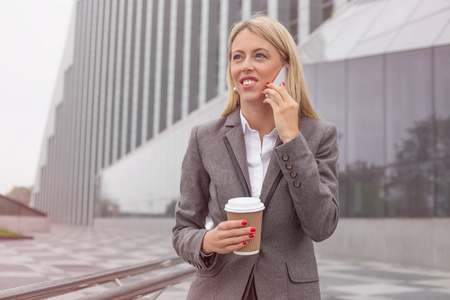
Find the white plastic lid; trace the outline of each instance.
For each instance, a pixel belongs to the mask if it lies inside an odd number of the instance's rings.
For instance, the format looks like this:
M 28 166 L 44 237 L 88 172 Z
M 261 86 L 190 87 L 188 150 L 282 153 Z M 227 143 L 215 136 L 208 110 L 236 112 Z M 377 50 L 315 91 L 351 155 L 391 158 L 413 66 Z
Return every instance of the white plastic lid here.
M 265 209 L 264 204 L 258 198 L 246 197 L 242 197 L 238 198 L 231 198 L 225 206 L 225 211 L 229 212 L 240 213 L 255 212 L 260 211 Z

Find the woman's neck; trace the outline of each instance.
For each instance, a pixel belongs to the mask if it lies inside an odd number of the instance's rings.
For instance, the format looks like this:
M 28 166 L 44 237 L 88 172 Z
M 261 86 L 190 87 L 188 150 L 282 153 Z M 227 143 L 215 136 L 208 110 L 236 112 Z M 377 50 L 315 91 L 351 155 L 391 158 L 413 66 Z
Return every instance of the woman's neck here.
M 241 104 L 241 110 L 249 125 L 252 129 L 256 130 L 260 133 L 261 141 L 263 136 L 268 134 L 273 131 L 275 127 L 275 123 L 272 109 L 270 105 L 268 104 L 261 103 L 253 105 L 247 103 Z

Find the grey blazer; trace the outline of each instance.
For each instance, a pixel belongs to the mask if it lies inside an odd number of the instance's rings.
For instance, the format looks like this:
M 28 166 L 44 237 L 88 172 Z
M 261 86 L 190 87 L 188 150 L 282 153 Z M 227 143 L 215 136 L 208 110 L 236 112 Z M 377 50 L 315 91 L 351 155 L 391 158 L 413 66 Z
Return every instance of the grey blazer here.
M 248 185 L 250 186 L 247 163 L 244 137 L 238 107 L 230 114 L 208 123 L 193 128 L 187 150 L 183 161 L 181 181 L 181 198 L 176 207 L 176 224 L 173 230 L 173 245 L 178 255 L 197 268 L 196 276 L 189 290 L 188 299 L 241 299 L 251 272 L 254 267 L 254 280 L 258 299 L 320 299 L 317 268 L 313 245 L 313 241 L 319 242 L 326 239 L 334 232 L 339 219 L 337 174 L 336 167 L 338 153 L 336 128 L 323 120 L 302 116 L 299 121 L 300 134 L 284 145 L 279 139 L 275 146 L 263 185 L 260 198 L 264 202 L 281 169 L 283 176 L 273 194 L 269 207 L 264 211 L 260 252 L 256 255 L 248 256 L 239 256 L 232 253 L 224 255 L 215 253 L 210 259 L 203 258 L 200 253 L 203 238 L 206 232 L 204 219 L 210 214 L 215 226 L 227 218 L 224 208 L 229 198 L 245 196 L 244 188 L 239 180 L 222 137 L 227 136 Z

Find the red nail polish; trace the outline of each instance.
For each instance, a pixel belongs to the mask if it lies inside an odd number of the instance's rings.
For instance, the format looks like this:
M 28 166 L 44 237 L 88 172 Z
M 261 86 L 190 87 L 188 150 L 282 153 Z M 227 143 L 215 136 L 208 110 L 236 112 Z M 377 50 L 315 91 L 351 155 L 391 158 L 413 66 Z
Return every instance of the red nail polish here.
M 248 224 L 247 221 L 243 220 L 245 221 L 242 221 L 242 225 L 247 225 Z
M 247 245 L 247 242 L 245 241 L 244 240 L 243 245 Z
M 253 227 L 249 230 L 252 232 L 255 232 L 256 230 L 257 229 Z
M 282 82 L 282 85 L 285 86 L 285 84 L 286 83 Z
M 261 91 L 264 92 L 266 90 L 264 89 Z
M 270 83 L 271 82 L 266 82 L 266 85 L 269 85 Z
M 249 235 L 249 238 L 254 238 L 255 235 L 253 233 Z

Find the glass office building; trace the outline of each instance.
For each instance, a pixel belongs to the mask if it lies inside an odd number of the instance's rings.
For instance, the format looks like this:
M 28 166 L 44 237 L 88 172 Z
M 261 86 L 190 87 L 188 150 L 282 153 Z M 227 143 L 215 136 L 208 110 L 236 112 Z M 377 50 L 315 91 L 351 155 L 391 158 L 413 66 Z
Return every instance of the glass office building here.
M 378 1 L 361 0 L 352 2 L 317 29 L 299 48 L 305 67 L 305 72 L 312 98 L 319 115 L 337 126 L 340 157 L 338 161 L 341 217 L 337 230 L 328 240 L 314 245 L 319 253 L 440 269 L 450 270 L 450 237 L 447 232 L 450 225 L 450 8 L 450 1 L 403 0 Z
M 340 12 L 314 32 L 299 48 L 303 61 L 310 92 L 320 116 L 338 126 L 340 151 L 339 168 L 341 215 L 347 217 L 450 217 L 450 29 L 450 1 L 357 1 Z
M 299 43 L 332 14 L 333 8 L 346 1 L 302 0 L 270 0 L 264 1 L 234 0 L 77 0 L 65 53 L 53 100 L 32 195 L 32 204 L 49 215 L 55 223 L 91 224 L 95 215 L 123 213 L 163 213 L 172 200 L 177 198 L 180 162 L 186 145 L 185 140 L 193 123 L 218 116 L 221 110 L 213 99 L 226 91 L 227 37 L 230 26 L 237 21 L 250 17 L 253 13 L 262 11 L 284 23 Z M 214 109 L 213 113 L 202 113 L 208 108 Z M 164 142 L 173 145 L 171 151 Z M 180 134 L 175 138 L 170 133 Z

